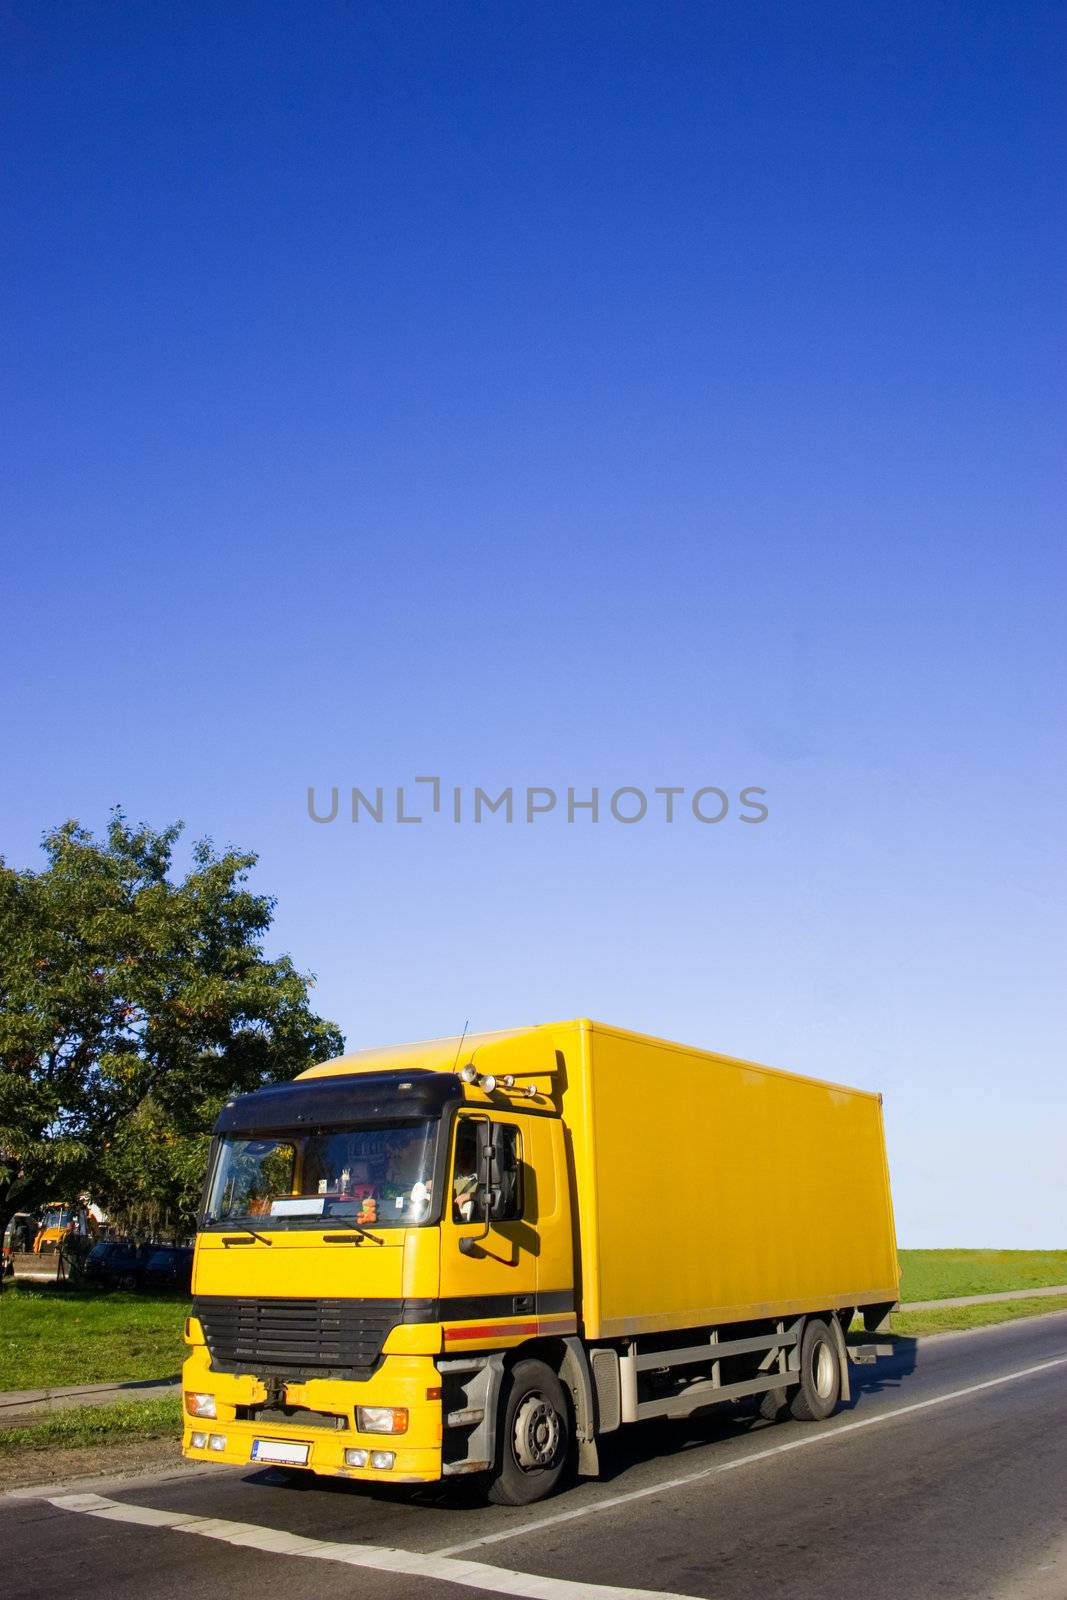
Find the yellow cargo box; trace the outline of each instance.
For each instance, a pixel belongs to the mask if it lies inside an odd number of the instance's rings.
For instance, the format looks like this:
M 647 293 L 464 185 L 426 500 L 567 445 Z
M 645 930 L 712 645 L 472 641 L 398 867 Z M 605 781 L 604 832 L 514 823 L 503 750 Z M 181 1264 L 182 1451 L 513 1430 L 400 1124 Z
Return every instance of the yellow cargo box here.
M 562 1109 L 572 1140 L 579 1228 L 583 1332 L 591 1339 L 895 1302 L 899 1280 L 880 1096 L 587 1021 L 559 1030 L 559 1047 L 567 1065 Z

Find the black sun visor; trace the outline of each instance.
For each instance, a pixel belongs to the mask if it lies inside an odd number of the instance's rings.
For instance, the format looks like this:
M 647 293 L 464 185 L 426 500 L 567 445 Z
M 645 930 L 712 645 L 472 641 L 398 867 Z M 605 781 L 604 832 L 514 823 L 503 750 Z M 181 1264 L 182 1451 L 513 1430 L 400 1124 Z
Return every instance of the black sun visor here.
M 213 1131 L 217 1135 L 286 1131 L 311 1126 L 341 1126 L 378 1122 L 439 1117 L 446 1107 L 463 1099 L 462 1085 L 453 1073 L 391 1072 L 367 1074 L 340 1074 L 279 1083 L 228 1101 L 217 1119 Z

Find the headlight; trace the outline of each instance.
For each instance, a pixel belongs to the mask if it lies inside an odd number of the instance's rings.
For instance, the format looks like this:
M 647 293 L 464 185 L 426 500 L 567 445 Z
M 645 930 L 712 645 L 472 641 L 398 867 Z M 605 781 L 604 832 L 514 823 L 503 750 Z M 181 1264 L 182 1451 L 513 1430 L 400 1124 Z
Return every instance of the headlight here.
M 408 1410 L 404 1408 L 382 1407 L 361 1407 L 356 1407 L 356 1421 L 357 1431 L 390 1434 L 404 1433 L 408 1427 Z
M 184 1392 L 184 1398 L 185 1408 L 188 1414 L 192 1416 L 214 1419 L 217 1415 L 215 1398 L 212 1394 L 193 1392 Z
M 364 1449 L 347 1449 L 345 1452 L 345 1461 L 348 1466 L 359 1468 L 366 1468 L 368 1461 L 368 1452 Z
M 373 1451 L 370 1456 L 370 1466 L 378 1470 L 392 1470 L 395 1460 L 395 1453 L 390 1451 Z
M 205 1432 L 194 1431 L 191 1435 L 191 1444 L 193 1448 L 202 1449 L 207 1448 L 208 1436 Z

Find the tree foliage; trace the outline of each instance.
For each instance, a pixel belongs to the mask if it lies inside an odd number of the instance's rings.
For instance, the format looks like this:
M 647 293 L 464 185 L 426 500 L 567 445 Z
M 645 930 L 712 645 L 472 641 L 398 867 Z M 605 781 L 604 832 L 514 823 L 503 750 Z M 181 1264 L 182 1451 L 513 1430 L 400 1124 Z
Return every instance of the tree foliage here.
M 13 869 L 0 859 L 0 1228 L 13 1212 L 87 1189 L 106 1209 L 149 1227 L 189 1225 L 201 1179 L 207 1132 L 223 1100 L 340 1053 L 344 1040 L 335 1025 L 315 1015 L 309 1006 L 310 977 L 297 971 L 289 957 L 268 958 L 261 944 L 271 922 L 275 901 L 247 887 L 256 855 L 229 850 L 219 854 L 207 840 L 193 846 L 191 870 L 178 882 L 171 877 L 173 850 L 183 827 L 132 827 L 118 810 L 100 840 L 71 820 L 43 838 L 47 864 L 40 872 Z

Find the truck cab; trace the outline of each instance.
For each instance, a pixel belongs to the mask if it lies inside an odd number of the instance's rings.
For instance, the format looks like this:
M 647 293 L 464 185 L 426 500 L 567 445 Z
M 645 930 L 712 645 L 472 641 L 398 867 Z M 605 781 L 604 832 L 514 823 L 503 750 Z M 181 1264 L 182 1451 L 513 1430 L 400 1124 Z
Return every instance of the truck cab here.
M 466 1073 L 378 1063 L 303 1077 L 230 1102 L 216 1124 L 194 1262 L 192 1313 L 186 1326 L 184 1451 L 195 1459 L 282 1464 L 352 1478 L 415 1482 L 494 1468 L 485 1416 L 503 1377 L 503 1354 L 518 1345 L 561 1351 L 560 1340 L 575 1334 L 574 1269 L 566 1158 L 560 1114 L 532 1078 L 507 1084 L 474 1068 Z M 568 1442 L 560 1436 L 546 1464 L 551 1467 Z M 530 1407 L 531 1457 L 536 1451 L 537 1425 Z

